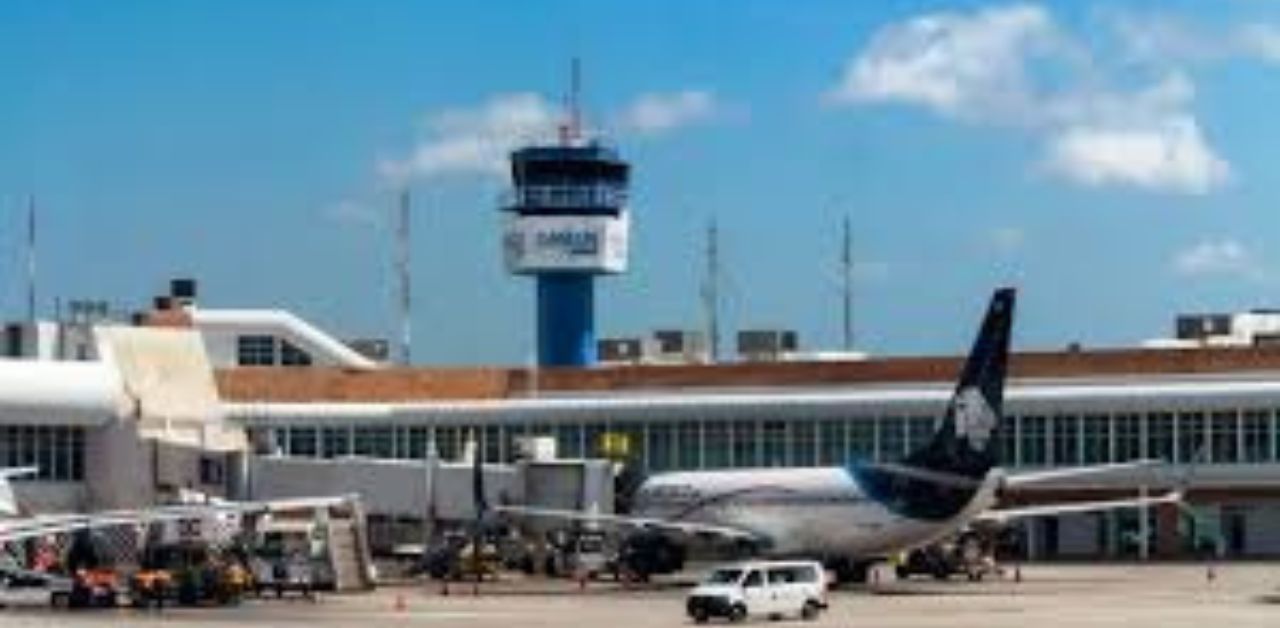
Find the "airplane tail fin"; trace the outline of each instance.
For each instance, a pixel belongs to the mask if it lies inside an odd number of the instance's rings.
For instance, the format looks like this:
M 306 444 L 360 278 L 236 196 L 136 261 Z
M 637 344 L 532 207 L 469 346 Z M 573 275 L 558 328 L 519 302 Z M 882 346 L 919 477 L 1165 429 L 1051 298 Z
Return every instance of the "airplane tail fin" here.
M 979 332 L 965 363 L 941 425 L 930 442 L 907 457 L 906 463 L 911 466 L 979 479 L 998 463 L 997 438 L 1003 414 L 1003 402 L 1010 340 L 1017 293 L 1014 288 L 1006 287 L 994 291 Z

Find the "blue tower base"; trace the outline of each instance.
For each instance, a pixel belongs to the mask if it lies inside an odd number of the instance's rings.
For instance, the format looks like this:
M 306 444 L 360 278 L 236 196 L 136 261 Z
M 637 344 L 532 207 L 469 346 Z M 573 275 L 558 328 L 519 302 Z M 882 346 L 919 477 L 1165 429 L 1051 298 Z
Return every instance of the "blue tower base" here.
M 597 358 L 597 351 L 594 324 L 594 276 L 584 273 L 549 273 L 537 275 L 537 303 L 538 361 L 540 366 L 556 367 L 560 366 L 581 367 L 595 365 Z

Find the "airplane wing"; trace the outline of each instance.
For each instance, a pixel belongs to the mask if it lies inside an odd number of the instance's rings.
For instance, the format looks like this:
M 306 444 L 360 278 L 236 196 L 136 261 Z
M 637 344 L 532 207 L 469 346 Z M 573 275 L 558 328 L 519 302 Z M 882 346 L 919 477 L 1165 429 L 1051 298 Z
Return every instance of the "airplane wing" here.
M 1102 511 L 1124 508 L 1136 508 L 1168 503 L 1180 503 L 1183 499 L 1183 491 L 1175 490 L 1158 496 L 1142 497 L 1125 499 L 1067 502 L 1056 504 L 988 510 L 977 517 L 977 520 L 1002 523 L 1017 519 L 1030 517 Z
M 749 530 L 728 526 L 656 518 L 596 513 L 581 511 L 515 506 L 494 506 L 493 510 L 499 514 L 512 515 L 519 517 L 545 518 L 586 523 L 595 523 L 614 527 L 671 532 L 693 537 L 711 537 L 727 540 L 756 541 L 763 540 L 760 535 Z
M 1093 475 L 1103 475 L 1115 472 L 1147 468 L 1166 465 L 1166 461 L 1159 459 L 1145 459 L 1128 462 L 1085 466 L 1067 467 L 1025 472 L 1012 473 L 1005 476 L 1004 483 L 1004 488 L 1014 488 L 1058 479 L 1079 477 Z

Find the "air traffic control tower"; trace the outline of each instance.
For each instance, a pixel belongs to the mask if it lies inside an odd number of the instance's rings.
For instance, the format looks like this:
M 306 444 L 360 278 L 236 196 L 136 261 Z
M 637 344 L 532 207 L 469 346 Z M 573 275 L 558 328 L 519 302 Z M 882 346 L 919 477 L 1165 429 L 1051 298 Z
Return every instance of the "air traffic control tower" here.
M 597 361 L 594 313 L 594 282 L 597 275 L 625 273 L 628 257 L 629 215 L 627 207 L 629 166 L 614 150 L 594 142 L 581 142 L 572 134 L 562 133 L 560 144 L 524 147 L 511 154 L 512 191 L 502 209 L 506 215 L 504 242 L 506 265 L 510 273 L 534 276 L 536 283 L 537 345 L 539 366 L 591 366 Z

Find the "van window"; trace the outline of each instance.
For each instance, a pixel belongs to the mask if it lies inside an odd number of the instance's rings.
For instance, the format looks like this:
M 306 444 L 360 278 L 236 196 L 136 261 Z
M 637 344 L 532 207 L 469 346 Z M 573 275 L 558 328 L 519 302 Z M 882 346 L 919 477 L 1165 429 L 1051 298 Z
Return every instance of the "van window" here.
M 763 582 L 761 572 L 753 570 L 747 576 L 743 584 L 744 588 L 758 587 L 762 586 Z
M 812 583 L 817 581 L 817 570 L 810 566 L 793 568 L 792 574 L 793 582 L 802 583 Z
M 768 571 L 768 577 L 770 585 L 783 584 L 787 584 L 795 582 L 795 570 L 792 568 L 773 568 Z
M 742 574 L 742 570 L 738 569 L 721 569 L 713 572 L 705 581 L 709 584 L 733 584 L 738 581 Z

